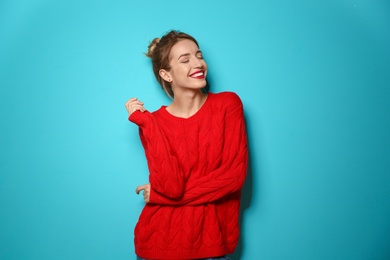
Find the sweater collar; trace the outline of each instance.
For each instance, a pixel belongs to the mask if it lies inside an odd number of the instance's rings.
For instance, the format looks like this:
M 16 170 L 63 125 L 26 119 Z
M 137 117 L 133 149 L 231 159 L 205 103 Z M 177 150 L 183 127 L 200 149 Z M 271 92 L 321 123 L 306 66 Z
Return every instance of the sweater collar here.
M 166 110 L 167 106 L 163 105 L 158 111 L 158 113 L 166 119 L 174 122 L 186 124 L 198 121 L 200 119 L 202 119 L 209 109 L 208 109 L 210 102 L 211 99 L 213 99 L 214 95 L 213 93 L 209 92 L 206 100 L 204 103 L 196 113 L 190 117 L 186 118 L 178 117 L 173 115 Z

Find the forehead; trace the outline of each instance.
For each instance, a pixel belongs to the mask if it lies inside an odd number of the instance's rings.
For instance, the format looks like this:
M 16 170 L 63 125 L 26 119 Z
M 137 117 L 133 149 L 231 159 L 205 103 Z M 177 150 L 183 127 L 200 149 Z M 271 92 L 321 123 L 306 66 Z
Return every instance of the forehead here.
M 187 39 L 183 39 L 185 40 L 181 40 L 174 45 L 171 50 L 170 55 L 172 58 L 179 57 L 180 55 L 188 53 L 191 54 L 197 53 L 199 50 L 198 46 L 192 41 Z

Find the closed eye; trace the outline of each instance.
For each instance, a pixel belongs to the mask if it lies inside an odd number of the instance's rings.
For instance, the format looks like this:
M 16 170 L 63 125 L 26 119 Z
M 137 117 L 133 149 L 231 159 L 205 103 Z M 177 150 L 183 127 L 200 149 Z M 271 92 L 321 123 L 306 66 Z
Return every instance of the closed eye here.
M 201 51 L 199 51 L 196 53 L 196 57 L 199 59 L 204 59 L 204 58 Z

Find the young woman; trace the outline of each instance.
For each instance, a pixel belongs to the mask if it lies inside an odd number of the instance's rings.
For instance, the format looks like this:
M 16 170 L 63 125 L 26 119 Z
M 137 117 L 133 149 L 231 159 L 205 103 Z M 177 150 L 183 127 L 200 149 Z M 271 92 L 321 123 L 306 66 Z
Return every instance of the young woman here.
M 197 41 L 191 36 L 182 32 L 170 31 L 161 38 L 154 39 L 149 46 L 147 56 L 151 58 L 155 76 L 164 90 L 173 100 L 170 105 L 164 106 L 152 113 L 146 110 L 143 103 L 135 97 L 126 102 L 125 106 L 129 114 L 129 120 L 139 126 L 140 139 L 144 147 L 149 169 L 149 183 L 137 187 L 136 193 L 143 191 L 145 205 L 135 229 L 135 248 L 138 259 L 230 259 L 225 255 L 233 253 L 238 242 L 239 234 L 238 222 L 241 190 L 246 176 L 247 164 L 247 142 L 242 102 L 234 92 L 211 93 L 206 91 L 207 64 L 204 60 Z

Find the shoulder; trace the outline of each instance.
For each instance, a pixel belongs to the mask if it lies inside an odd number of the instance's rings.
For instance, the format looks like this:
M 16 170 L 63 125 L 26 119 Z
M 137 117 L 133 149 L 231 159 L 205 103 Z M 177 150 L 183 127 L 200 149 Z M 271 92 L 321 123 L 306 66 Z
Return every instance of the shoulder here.
M 156 110 L 151 112 L 152 115 L 155 116 L 159 116 L 164 113 L 165 110 L 166 112 L 166 107 L 167 106 L 163 105 L 161 107 Z
M 215 103 L 218 103 L 225 107 L 235 108 L 236 107 L 240 107 L 243 105 L 241 100 L 239 96 L 234 92 L 226 91 L 222 92 L 216 93 L 210 93 L 211 96 Z

